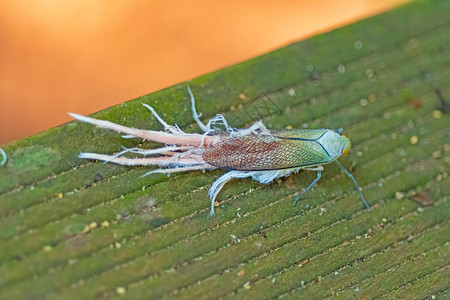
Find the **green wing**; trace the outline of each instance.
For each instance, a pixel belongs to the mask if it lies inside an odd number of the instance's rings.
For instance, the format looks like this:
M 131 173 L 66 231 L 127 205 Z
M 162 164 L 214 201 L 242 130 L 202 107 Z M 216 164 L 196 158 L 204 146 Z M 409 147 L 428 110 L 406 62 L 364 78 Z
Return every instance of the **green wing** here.
M 278 137 L 294 139 L 294 138 L 299 139 L 310 139 L 314 140 L 318 139 L 329 130 L 327 129 L 278 129 L 276 130 L 270 130 L 271 134 Z
M 233 170 L 248 171 L 285 169 L 299 167 L 311 167 L 324 164 L 330 161 L 330 156 L 316 140 L 327 130 L 273 130 L 270 135 L 264 134 L 253 134 L 240 137 L 225 139 L 204 151 L 203 158 L 206 162 L 217 167 Z

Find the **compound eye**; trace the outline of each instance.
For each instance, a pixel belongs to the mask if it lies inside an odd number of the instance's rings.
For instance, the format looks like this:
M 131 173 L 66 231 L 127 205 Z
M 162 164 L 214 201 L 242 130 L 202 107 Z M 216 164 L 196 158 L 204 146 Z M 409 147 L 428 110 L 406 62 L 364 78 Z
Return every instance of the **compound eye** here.
M 343 156 L 347 156 L 349 150 L 347 148 L 343 150 Z

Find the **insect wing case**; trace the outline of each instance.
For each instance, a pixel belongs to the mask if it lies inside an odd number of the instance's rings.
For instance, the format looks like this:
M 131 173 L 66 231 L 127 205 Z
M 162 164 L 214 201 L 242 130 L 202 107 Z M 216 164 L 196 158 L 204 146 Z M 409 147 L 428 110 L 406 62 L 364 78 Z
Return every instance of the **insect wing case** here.
M 231 170 L 248 171 L 274 170 L 307 167 L 311 167 L 328 163 L 336 159 L 340 156 L 343 146 L 344 138 L 334 131 L 326 129 L 319 129 L 315 130 L 271 130 L 269 134 L 251 134 L 243 136 L 231 137 L 225 138 L 220 142 L 205 150 L 202 156 L 205 162 L 217 167 Z

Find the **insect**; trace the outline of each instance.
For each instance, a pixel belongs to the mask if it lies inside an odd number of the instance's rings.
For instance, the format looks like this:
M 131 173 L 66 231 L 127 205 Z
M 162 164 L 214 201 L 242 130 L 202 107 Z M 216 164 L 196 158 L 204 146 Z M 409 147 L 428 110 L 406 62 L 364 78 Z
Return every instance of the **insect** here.
M 243 178 L 250 177 L 262 183 L 267 183 L 303 169 L 317 171 L 317 177 L 296 199 L 293 205 L 301 198 L 303 194 L 314 186 L 321 177 L 323 165 L 334 162 L 352 179 L 365 206 L 370 208 L 364 197 L 356 180 L 350 173 L 337 159 L 343 155 L 346 156 L 351 147 L 351 142 L 346 136 L 340 134 L 341 130 L 336 131 L 328 129 L 290 129 L 270 130 L 259 120 L 248 128 L 241 129 L 231 128 L 223 116 L 218 114 L 205 125 L 200 119 L 200 115 L 196 112 L 194 95 L 188 85 L 188 91 L 191 99 L 192 113 L 194 119 L 204 134 L 185 133 L 179 127 L 167 124 L 150 105 L 144 104 L 164 127 L 164 131 L 143 130 L 127 127 L 107 121 L 69 113 L 74 118 L 97 126 L 101 128 L 113 130 L 123 134 L 125 138 L 139 138 L 164 143 L 164 147 L 153 149 L 127 148 L 114 155 L 108 155 L 93 153 L 80 153 L 79 158 L 98 160 L 124 165 L 134 166 L 138 165 L 143 166 L 156 165 L 161 167 L 142 175 L 146 176 L 155 173 L 171 173 L 195 170 L 210 170 L 219 168 L 229 170 L 214 182 L 208 192 L 211 202 L 211 215 L 214 215 L 214 206 L 217 195 L 226 183 L 234 178 Z M 123 156 L 126 152 L 144 156 L 141 158 L 128 158 Z

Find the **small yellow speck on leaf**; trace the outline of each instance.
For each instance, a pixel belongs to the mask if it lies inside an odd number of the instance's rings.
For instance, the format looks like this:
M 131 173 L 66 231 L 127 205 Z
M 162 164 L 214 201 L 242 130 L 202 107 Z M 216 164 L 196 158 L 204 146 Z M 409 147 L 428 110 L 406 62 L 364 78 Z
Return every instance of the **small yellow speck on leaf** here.
M 442 116 L 442 111 L 438 110 L 434 110 L 432 114 L 433 118 L 438 119 L 440 119 Z
M 107 221 L 103 221 L 101 224 L 102 227 L 109 227 L 110 223 Z
M 418 137 L 417 136 L 413 136 L 410 138 L 410 142 L 413 146 L 414 145 L 418 143 Z
M 43 251 L 46 252 L 50 252 L 52 249 L 52 247 L 48 245 L 47 245 L 43 247 Z
M 288 93 L 291 97 L 295 97 L 296 96 L 296 92 L 294 88 L 290 88 L 288 91 Z
M 82 233 L 86 233 L 90 231 L 90 229 L 89 225 L 86 225 L 83 230 Z
M 308 263 L 309 261 L 309 259 L 305 259 L 301 261 L 299 266 L 302 266 Z
M 399 191 L 398 190 L 395 194 L 396 199 L 400 200 L 404 198 L 405 196 L 405 194 Z
M 126 293 L 126 289 L 123 287 L 117 287 L 116 290 L 117 294 L 122 295 Z
M 439 158 L 441 155 L 441 153 L 438 149 L 436 152 L 435 150 L 432 154 L 432 157 L 435 158 Z

